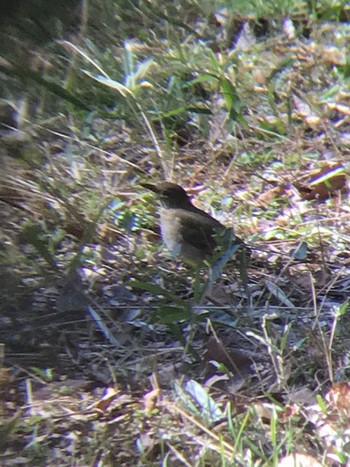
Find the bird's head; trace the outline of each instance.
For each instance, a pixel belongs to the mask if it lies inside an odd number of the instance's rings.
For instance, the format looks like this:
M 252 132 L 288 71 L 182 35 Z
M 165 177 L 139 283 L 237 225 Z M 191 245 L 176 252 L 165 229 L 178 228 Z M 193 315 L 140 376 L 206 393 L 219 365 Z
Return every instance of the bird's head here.
M 146 183 L 141 183 L 141 187 L 142 186 L 152 191 L 157 194 L 161 204 L 165 207 L 170 208 L 182 208 L 186 206 L 191 203 L 190 199 L 186 192 L 181 186 L 171 182 L 166 181 L 162 181 L 156 184 Z

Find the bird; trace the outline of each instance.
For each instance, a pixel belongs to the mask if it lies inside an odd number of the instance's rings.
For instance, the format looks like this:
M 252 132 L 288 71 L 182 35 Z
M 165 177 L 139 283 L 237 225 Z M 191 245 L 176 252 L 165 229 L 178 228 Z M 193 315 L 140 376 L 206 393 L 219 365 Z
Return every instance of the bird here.
M 234 247 L 231 256 L 238 247 L 245 248 L 244 243 L 241 239 L 234 234 L 232 229 L 226 227 L 209 214 L 193 205 L 189 196 L 183 187 L 172 182 L 166 181 L 161 181 L 157 183 L 141 183 L 141 186 L 152 191 L 157 195 L 161 206 L 159 211 L 160 217 L 160 228 L 163 241 L 170 252 L 173 256 L 178 257 L 188 263 L 194 265 L 202 264 L 206 260 L 210 260 L 218 250 L 223 250 Z

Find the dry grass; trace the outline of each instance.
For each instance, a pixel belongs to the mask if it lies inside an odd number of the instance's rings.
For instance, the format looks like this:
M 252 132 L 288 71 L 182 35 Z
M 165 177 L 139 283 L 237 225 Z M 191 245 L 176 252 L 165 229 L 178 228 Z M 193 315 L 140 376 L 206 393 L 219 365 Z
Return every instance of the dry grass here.
M 64 37 L 65 41 L 38 48 L 45 66 L 40 72 L 46 84 L 32 76 L 32 85 L 17 91 L 23 75 L 7 64 L 7 103 L 3 102 L 0 197 L 2 215 L 0 275 L 3 293 L 1 312 L 0 431 L 1 465 L 280 465 L 302 455 L 327 466 L 348 463 L 348 375 L 349 204 L 348 200 L 349 104 L 346 50 L 350 30 L 345 22 L 309 21 L 310 38 L 304 38 L 302 22 L 295 16 L 296 35 L 273 22 L 269 33 L 238 53 L 228 44 L 229 25 L 212 25 L 213 17 L 200 15 L 195 4 L 183 9 L 180 25 L 170 21 L 172 4 L 166 5 L 167 16 L 146 2 L 141 2 L 140 28 L 133 42 L 122 44 L 135 28 L 125 20 L 119 34 L 115 32 L 114 14 L 103 16 L 104 30 L 91 7 L 81 21 L 82 31 Z M 199 303 L 206 272 L 197 273 L 170 258 L 160 244 L 153 198 L 139 187 L 140 180 L 170 177 L 193 193 L 199 206 L 211 212 L 250 244 L 253 251 L 248 271 L 250 299 L 241 284 L 237 264 L 228 264 L 209 300 Z M 63 91 L 94 111 L 86 112 Z M 49 81 L 61 87 L 60 97 Z M 36 71 L 35 64 L 28 59 L 28 69 Z M 117 6 L 104 2 L 111 12 Z M 206 44 L 196 35 L 209 38 Z

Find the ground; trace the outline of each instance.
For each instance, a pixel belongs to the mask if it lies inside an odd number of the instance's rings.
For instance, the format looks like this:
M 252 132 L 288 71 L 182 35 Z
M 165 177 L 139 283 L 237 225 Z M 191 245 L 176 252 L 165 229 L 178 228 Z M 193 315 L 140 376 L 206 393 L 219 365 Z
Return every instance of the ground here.
M 349 321 L 348 313 L 350 216 L 348 194 L 348 165 L 350 125 L 348 47 L 350 10 L 345 2 L 325 2 L 310 10 L 306 3 L 253 5 L 252 11 L 213 2 L 201 6 L 194 2 L 140 2 L 128 4 L 106 0 L 67 7 L 42 19 L 40 9 L 17 16 L 8 14 L 2 35 L 0 131 L 1 143 L 1 264 L 0 457 L 2 465 L 346 465 L 349 461 Z M 156 199 L 140 186 L 140 182 L 170 179 L 185 187 L 194 203 L 234 230 L 252 249 L 248 265 L 229 260 L 208 293 L 208 267 L 197 270 L 168 255 L 159 235 Z

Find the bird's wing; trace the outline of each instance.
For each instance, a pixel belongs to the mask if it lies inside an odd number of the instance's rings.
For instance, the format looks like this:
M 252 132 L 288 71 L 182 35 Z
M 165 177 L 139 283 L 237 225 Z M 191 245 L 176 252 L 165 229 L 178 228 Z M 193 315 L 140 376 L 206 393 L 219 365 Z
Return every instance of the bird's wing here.
M 204 216 L 194 212 L 189 212 L 182 210 L 178 210 L 182 212 L 176 213 L 174 211 L 175 216 L 178 217 L 181 224 L 181 234 L 183 241 L 192 246 L 201 250 L 209 255 L 212 254 L 218 243 L 215 237 L 216 232 L 225 229 L 225 227 L 213 218 Z

